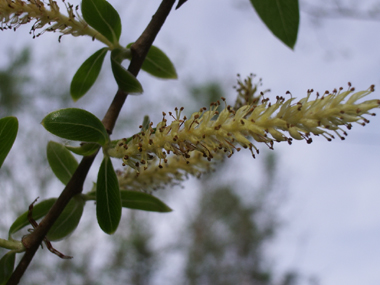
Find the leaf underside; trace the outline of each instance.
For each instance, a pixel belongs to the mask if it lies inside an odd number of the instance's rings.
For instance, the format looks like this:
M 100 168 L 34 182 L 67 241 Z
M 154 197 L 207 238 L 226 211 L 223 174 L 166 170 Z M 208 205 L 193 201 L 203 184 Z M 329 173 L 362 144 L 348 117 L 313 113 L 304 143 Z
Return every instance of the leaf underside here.
M 105 157 L 101 165 L 99 170 L 97 182 L 96 197 L 96 210 L 98 223 L 100 227 L 105 233 L 109 234 L 113 234 L 116 230 L 119 224 L 121 217 L 121 200 L 118 181 L 116 174 L 113 168 L 111 160 L 109 157 Z
M 113 50 L 111 54 L 111 64 L 112 70 L 115 80 L 117 83 L 120 89 L 125 92 L 131 94 L 140 94 L 144 91 L 140 83 L 133 74 L 123 67 L 119 61 L 117 59 L 118 55 L 118 51 L 117 50 Z
M 177 79 L 177 73 L 173 64 L 166 54 L 156 46 L 151 46 L 143 63 L 141 69 L 153 76 L 163 79 Z M 130 43 L 127 47 L 129 48 L 134 43 Z
M 82 14 L 84 19 L 87 23 L 110 41 L 111 43 L 116 44 L 118 43 L 121 33 L 121 21 L 118 12 L 114 9 L 110 3 L 104 0 L 83 0 L 81 6 Z
M 80 67 L 75 74 L 73 78 L 71 83 L 70 90 L 71 96 L 74 101 L 76 101 L 86 94 L 86 93 L 92 86 L 95 82 L 100 72 L 106 54 L 108 50 L 107 48 L 102 48 L 89 57 Z
M 0 119 L 0 167 L 1 167 L 10 150 L 12 147 L 17 135 L 18 129 L 18 121 L 16 117 L 7 117 Z
M 77 161 L 68 149 L 64 146 L 56 142 L 50 141 L 47 146 L 47 158 L 50 166 L 54 173 L 61 182 L 65 185 L 69 182 L 78 165 Z
M 296 42 L 297 38 L 299 23 L 299 7 L 298 0 L 250 0 L 253 6 L 258 14 L 262 20 L 275 36 L 279 39 L 286 45 L 292 49 L 293 49 Z

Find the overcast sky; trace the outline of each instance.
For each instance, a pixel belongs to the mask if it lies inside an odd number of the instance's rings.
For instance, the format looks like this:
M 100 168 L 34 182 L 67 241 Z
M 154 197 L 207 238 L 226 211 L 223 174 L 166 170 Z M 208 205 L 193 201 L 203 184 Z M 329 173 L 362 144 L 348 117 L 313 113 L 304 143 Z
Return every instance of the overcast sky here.
M 302 12 L 298 41 L 293 51 L 282 44 L 268 31 L 245 1 L 215 0 L 191 0 L 171 15 L 156 42 L 158 46 L 167 47 L 179 66 L 179 76 L 221 78 L 229 82 L 238 73 L 246 75 L 252 72 L 263 78 L 264 88 L 271 88 L 273 96 L 282 95 L 289 89 L 296 98 L 304 97 L 309 87 L 321 92 L 342 86 L 346 89 L 348 80 L 359 90 L 366 89 L 372 84 L 380 86 L 379 22 L 347 19 L 323 19 L 319 22 Z M 305 274 L 318 276 L 322 284 L 330 285 L 343 284 L 380 284 L 380 275 L 378 268 L 380 261 L 380 187 L 378 187 L 380 150 L 380 116 L 370 118 L 371 123 L 365 127 L 355 125 L 345 141 L 328 142 L 322 137 L 315 138 L 311 145 L 297 141 L 291 146 L 284 144 L 274 145 L 280 157 L 280 172 L 286 178 L 289 195 L 283 206 L 283 217 L 287 223 L 273 250 L 280 268 L 295 267 Z M 249 184 L 252 174 L 246 166 L 255 163 L 248 154 L 241 172 Z M 379 98 L 380 94 L 376 92 L 369 98 Z
M 173 59 L 179 75 L 179 82 L 159 82 L 150 87 L 151 77 L 141 74 L 140 79 L 146 91 L 144 99 L 148 102 L 157 102 L 153 89 L 165 90 L 169 96 L 175 96 L 175 91 L 180 90 L 184 80 L 204 82 L 210 79 L 222 80 L 229 84 L 234 84 L 237 72 L 243 76 L 254 73 L 263 78 L 264 88 L 271 88 L 271 95 L 284 95 L 287 90 L 291 90 L 293 97 L 302 98 L 310 88 L 321 92 L 342 86 L 346 88 L 349 80 L 357 90 L 367 89 L 372 83 L 380 87 L 380 42 L 378 34 L 380 22 L 345 19 L 322 19 L 317 23 L 305 13 L 301 13 L 300 31 L 294 51 L 285 46 L 270 33 L 256 15 L 247 0 L 189 0 L 183 7 L 170 15 L 155 43 Z M 290 193 L 281 208 L 282 218 L 286 223 L 271 252 L 277 262 L 279 271 L 294 267 L 305 274 L 318 276 L 322 284 L 333 285 L 380 284 L 380 274 L 378 269 L 380 262 L 380 190 L 378 186 L 380 150 L 380 116 L 369 118 L 372 122 L 365 127 L 355 125 L 345 141 L 328 142 L 322 137 L 315 138 L 313 143 L 295 142 L 291 147 L 285 143 L 274 145 L 280 159 L 279 169 Z M 44 35 L 38 39 L 32 40 L 26 27 L 15 33 L 9 31 L 0 33 L 2 37 L 0 50 L 5 53 L 11 45 L 31 45 L 35 55 L 34 60 L 43 60 L 45 52 L 53 54 L 54 49 L 77 58 L 71 66 L 65 66 L 63 72 L 67 72 L 67 78 L 71 78 L 80 62 L 101 46 L 86 38 L 77 39 L 66 36 L 59 45 L 56 34 Z M 114 6 L 121 10 L 123 26 L 121 41 L 126 44 L 134 40 L 145 27 L 160 0 L 130 0 L 126 1 L 111 1 Z M 256 163 L 248 153 L 238 153 L 243 158 L 241 174 L 248 184 L 253 177 L 248 166 Z M 84 107 L 89 102 L 85 100 L 73 106 Z M 376 91 L 369 99 L 380 98 L 380 92 Z M 64 68 L 50 61 L 51 68 Z M 136 96 L 127 100 L 135 102 L 141 98 Z M 45 70 L 34 70 L 43 74 Z M 141 6 L 145 7 L 144 11 L 139 10 Z M 181 101 L 179 94 L 175 99 Z M 0 57 L 0 66 L 4 61 Z M 161 109 L 156 114 L 160 117 Z

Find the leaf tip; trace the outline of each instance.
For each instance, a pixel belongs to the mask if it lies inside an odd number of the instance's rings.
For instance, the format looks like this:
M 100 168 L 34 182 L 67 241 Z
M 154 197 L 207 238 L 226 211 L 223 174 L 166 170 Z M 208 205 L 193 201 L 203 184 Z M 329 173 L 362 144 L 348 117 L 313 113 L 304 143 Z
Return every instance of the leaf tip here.
M 71 93 L 71 97 L 73 101 L 73 102 L 77 102 L 78 101 L 80 97 L 78 97 L 74 95 Z

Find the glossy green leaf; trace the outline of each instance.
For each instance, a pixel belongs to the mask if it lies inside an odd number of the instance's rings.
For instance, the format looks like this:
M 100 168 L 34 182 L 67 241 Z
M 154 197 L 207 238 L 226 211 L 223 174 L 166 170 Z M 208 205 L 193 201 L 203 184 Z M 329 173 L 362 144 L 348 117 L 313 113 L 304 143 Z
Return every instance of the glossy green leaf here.
M 81 8 L 83 17 L 86 22 L 92 27 L 114 44 L 117 44 L 119 40 L 121 32 L 121 21 L 118 12 L 114 9 L 110 3 L 104 0 L 82 0 Z
M 97 219 L 100 227 L 105 233 L 109 234 L 113 234 L 116 230 L 119 224 L 121 217 L 121 200 L 117 176 L 113 168 L 112 163 L 109 157 L 105 157 L 101 165 L 99 170 L 97 182 L 96 199 L 96 207 Z
M 6 117 L 1 119 L 0 120 L 0 167 L 1 167 L 13 144 L 17 135 L 18 129 L 18 121 L 16 117 Z
M 173 64 L 166 54 L 161 50 L 155 46 L 151 46 L 145 59 L 142 66 L 142 70 L 143 70 L 156 77 L 164 79 L 177 79 L 177 74 L 175 68 Z M 127 46 L 128 48 L 134 43 L 132 43 Z
M 103 145 L 107 142 L 108 138 L 107 132 L 101 121 L 96 116 L 89 112 L 81 109 L 73 108 L 67 108 L 54 111 L 49 114 L 43 119 L 42 124 L 48 131 L 57 136 L 70 140 L 89 142 L 94 142 Z
M 266 1 L 258 0 L 250 0 L 253 6 L 258 14 L 262 20 L 275 36 L 281 40 L 285 44 L 289 47 L 293 49 L 296 42 L 297 38 L 299 23 L 299 7 L 298 0 L 264 0 Z
M 13 272 L 15 261 L 15 257 L 16 253 L 11 251 L 8 251 L 0 260 L 0 285 L 6 284 L 6 283 L 12 274 Z
M 75 74 L 72 80 L 70 88 L 70 92 L 72 97 L 75 102 L 82 97 L 92 86 L 95 82 L 100 72 L 106 54 L 109 48 L 102 48 L 89 57 L 80 67 Z
M 137 80 L 135 76 L 122 66 L 119 59 L 118 58 L 119 54 L 119 50 L 113 50 L 111 54 L 111 64 L 114 77 L 120 89 L 130 94 L 140 94 L 144 91 L 139 81 Z
M 81 195 L 76 195 L 78 196 L 73 197 L 63 211 L 57 220 L 49 231 L 47 237 L 52 241 L 61 239 L 65 237 L 71 233 L 77 226 L 83 213 L 83 209 L 85 202 Z M 57 199 L 56 198 L 52 198 L 43 201 L 33 206 L 32 215 L 33 219 L 37 221 L 46 215 Z M 9 231 L 9 235 L 12 235 L 26 226 L 30 226 L 28 215 L 29 211 L 26 211 L 16 219 L 16 220 L 12 225 Z
M 170 212 L 173 210 L 163 202 L 154 196 L 153 195 L 142 192 L 126 190 L 120 190 L 121 200 L 122 207 L 127 208 L 146 211 L 161 212 Z M 93 192 L 85 194 L 88 199 L 96 199 L 96 194 Z
M 98 151 L 99 147 L 100 148 L 99 144 L 95 143 L 82 143 L 79 147 L 67 146 L 66 147 L 67 149 L 76 154 L 84 156 L 88 156 L 93 154 Z
M 54 173 L 61 182 L 65 185 L 69 182 L 78 165 L 78 162 L 68 149 L 64 146 L 56 142 L 49 141 L 47 148 L 47 158 L 50 166 Z
M 170 212 L 173 210 L 160 200 L 152 195 L 143 192 L 133 191 L 121 190 L 120 193 L 121 195 L 122 207 L 133 209 L 148 211 L 161 212 Z
M 37 204 L 33 206 L 32 216 L 34 220 L 37 220 L 41 218 L 46 215 L 57 199 L 56 198 L 52 198 L 50 199 L 44 200 Z M 26 226 L 30 225 L 28 218 L 28 210 L 21 215 L 17 218 L 10 228 L 9 233 L 9 235 L 11 235 L 18 231 Z
M 84 210 L 85 201 L 81 195 L 77 195 L 72 198 L 63 211 L 59 217 L 54 223 L 47 235 L 47 238 L 51 241 L 55 241 L 60 240 L 66 237 L 74 231 L 79 223 Z

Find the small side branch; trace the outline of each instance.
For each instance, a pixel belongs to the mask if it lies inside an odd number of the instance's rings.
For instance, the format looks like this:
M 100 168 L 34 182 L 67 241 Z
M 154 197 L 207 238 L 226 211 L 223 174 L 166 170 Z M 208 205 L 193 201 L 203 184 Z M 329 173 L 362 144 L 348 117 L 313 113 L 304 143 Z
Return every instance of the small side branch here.
M 54 248 L 51 243 L 45 236 L 43 240 L 49 251 L 55 254 L 59 257 L 63 259 L 70 259 L 73 257 L 71 256 L 67 256 L 63 254 Z M 37 202 L 38 198 L 36 198 L 30 205 L 29 207 L 28 216 L 29 223 L 33 226 L 33 229 L 35 229 L 38 227 L 38 223 L 33 219 L 33 208 L 35 203 Z M 22 240 L 24 243 L 25 238 L 23 238 Z M 24 247 L 28 248 L 27 246 Z

